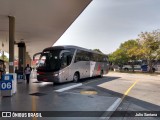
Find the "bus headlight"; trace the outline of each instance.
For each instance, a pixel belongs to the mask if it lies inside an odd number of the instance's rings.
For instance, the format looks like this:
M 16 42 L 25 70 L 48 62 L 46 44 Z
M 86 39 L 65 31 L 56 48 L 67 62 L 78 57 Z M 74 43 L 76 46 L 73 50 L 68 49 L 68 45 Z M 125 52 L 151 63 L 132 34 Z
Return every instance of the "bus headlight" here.
M 55 74 L 54 75 L 54 76 L 58 76 L 58 73 L 57 73 Z

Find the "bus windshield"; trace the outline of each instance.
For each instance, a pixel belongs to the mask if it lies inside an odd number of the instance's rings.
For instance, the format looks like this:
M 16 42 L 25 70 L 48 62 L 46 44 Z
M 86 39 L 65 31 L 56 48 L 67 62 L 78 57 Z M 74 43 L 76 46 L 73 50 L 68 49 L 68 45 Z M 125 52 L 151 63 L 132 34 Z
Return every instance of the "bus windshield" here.
M 59 57 L 59 55 L 61 51 L 62 50 L 55 50 L 53 51 L 49 51 L 42 53 L 40 57 L 38 67 L 41 69 L 39 70 L 51 71 L 55 71 L 59 70 L 61 65 L 61 61 Z
M 57 71 L 69 65 L 71 62 L 73 56 L 73 52 L 69 50 L 59 49 L 54 49 L 56 50 L 47 51 L 43 52 L 40 57 L 38 65 L 38 70 L 41 71 L 52 72 Z

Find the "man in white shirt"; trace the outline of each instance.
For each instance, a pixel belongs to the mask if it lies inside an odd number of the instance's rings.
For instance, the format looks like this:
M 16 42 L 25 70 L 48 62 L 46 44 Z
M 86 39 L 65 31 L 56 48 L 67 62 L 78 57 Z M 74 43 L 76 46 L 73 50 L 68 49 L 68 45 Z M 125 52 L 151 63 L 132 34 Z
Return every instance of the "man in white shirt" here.
M 24 70 L 25 72 L 27 83 L 28 84 L 29 84 L 30 78 L 30 76 L 32 69 L 29 65 L 28 63 Z

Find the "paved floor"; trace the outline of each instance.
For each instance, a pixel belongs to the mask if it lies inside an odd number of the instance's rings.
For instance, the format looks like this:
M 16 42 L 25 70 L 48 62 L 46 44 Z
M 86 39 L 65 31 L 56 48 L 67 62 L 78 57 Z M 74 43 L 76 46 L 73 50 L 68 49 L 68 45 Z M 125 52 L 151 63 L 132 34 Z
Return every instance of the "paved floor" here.
M 28 120 L 59 120 L 76 120 L 74 119 L 87 120 L 108 119 L 108 117 L 101 118 L 104 112 L 105 111 L 112 107 L 117 99 L 121 97 L 122 101 L 116 111 L 160 111 L 160 76 L 156 75 L 155 76 L 147 75 L 136 74 L 118 73 L 110 72 L 108 75 L 101 78 L 84 79 L 77 83 L 70 82 L 68 83 L 52 85 L 52 83 L 39 83 L 36 79 L 32 79 L 29 85 L 25 84 L 25 81 L 19 82 L 17 85 L 17 92 L 14 96 L 10 97 L 0 97 L 0 111 L 56 111 L 54 112 L 61 111 L 66 111 L 63 113 L 64 117 L 57 117 L 51 118 L 53 117 L 43 118 L 22 118 Z M 115 111 L 109 119 L 114 120 L 134 120 L 132 119 L 139 120 L 143 119 L 148 120 L 155 120 L 160 119 L 155 117 L 131 117 L 131 118 L 123 116 L 124 117 L 114 117 L 116 112 Z M 57 92 L 55 91 L 70 86 L 79 84 L 82 83 L 82 85 L 78 87 L 68 90 L 61 92 Z M 68 116 L 75 116 L 69 111 L 76 111 L 74 112 L 86 111 L 82 113 L 77 113 L 78 117 L 66 117 L 65 112 L 67 112 Z M 23 119 L 21 118 L 9 118 L 12 120 Z M 0 118 L 0 119 L 4 120 L 8 120 L 8 118 Z M 89 115 L 85 117 L 84 113 Z
M 125 98 L 117 109 L 117 111 L 160 111 L 160 75 L 152 75 L 138 74 L 116 73 L 112 73 L 111 76 L 117 76 L 121 77 L 121 83 L 123 80 L 123 83 L 127 85 L 128 84 L 131 82 L 134 83 L 136 80 L 137 82 L 135 86 L 134 86 L 127 96 L 125 96 Z M 160 118 L 154 117 L 136 117 L 135 120 L 160 120 Z M 109 120 L 126 120 L 130 119 L 132 120 L 134 118 L 123 117 L 119 118 L 111 117 L 111 119 Z M 122 88 L 119 88 L 115 89 L 113 90 L 115 91 L 118 89 L 120 89 L 117 91 L 121 92 L 122 90 Z M 112 89 L 110 88 L 108 87 L 108 89 Z M 114 115 L 115 114 L 111 115 L 114 116 Z M 159 113 L 160 115 L 160 112 L 158 112 Z M 112 84 L 114 84 L 113 82 Z

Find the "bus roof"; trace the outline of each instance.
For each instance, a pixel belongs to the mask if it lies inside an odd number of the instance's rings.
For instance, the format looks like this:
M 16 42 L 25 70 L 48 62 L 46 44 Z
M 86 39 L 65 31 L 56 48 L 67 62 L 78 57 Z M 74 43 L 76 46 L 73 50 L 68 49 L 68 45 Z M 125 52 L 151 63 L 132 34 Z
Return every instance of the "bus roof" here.
M 88 49 L 77 46 L 71 45 L 65 45 L 63 46 L 55 46 L 49 47 L 44 49 L 43 52 L 56 49 L 65 49 L 70 48 L 77 49 L 85 51 L 94 53 L 108 56 L 105 54 L 101 53 Z

